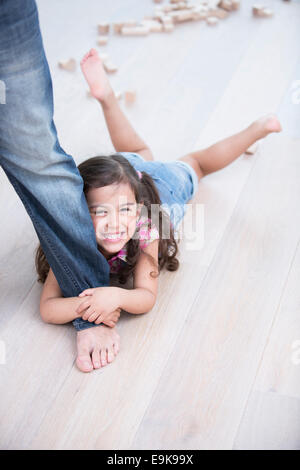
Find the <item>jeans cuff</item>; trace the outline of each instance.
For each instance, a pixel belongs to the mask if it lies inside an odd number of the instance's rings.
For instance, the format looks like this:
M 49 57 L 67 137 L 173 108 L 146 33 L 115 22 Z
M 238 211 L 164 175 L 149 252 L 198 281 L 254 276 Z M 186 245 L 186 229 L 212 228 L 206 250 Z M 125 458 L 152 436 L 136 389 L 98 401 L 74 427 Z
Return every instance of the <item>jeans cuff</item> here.
M 95 323 L 86 321 L 81 319 L 82 318 L 78 318 L 72 321 L 72 322 L 76 330 L 79 331 L 90 328 L 95 327 L 100 325 Z

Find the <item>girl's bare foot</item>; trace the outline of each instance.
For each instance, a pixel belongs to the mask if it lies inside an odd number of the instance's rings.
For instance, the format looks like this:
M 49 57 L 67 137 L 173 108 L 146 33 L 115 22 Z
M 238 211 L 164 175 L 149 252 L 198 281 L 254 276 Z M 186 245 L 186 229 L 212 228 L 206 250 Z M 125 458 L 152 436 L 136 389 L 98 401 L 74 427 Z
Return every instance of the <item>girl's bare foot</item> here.
M 93 327 L 82 330 L 77 333 L 77 349 L 78 355 L 76 361 L 77 367 L 83 372 L 89 372 L 94 369 L 98 369 L 105 366 L 114 360 L 119 351 L 120 345 L 120 337 L 115 327 L 111 328 L 103 325 Z
M 80 63 L 81 69 L 90 88 L 91 95 L 102 102 L 103 102 L 109 97 L 114 94 L 106 73 L 104 69 L 102 61 L 100 58 L 96 49 L 91 49 L 83 58 Z
M 253 123 L 253 124 L 257 130 L 259 132 L 260 136 L 259 138 L 263 138 L 267 136 L 269 134 L 275 132 L 281 132 L 282 128 L 280 123 L 276 115 L 274 114 L 269 114 L 267 115 L 262 117 Z

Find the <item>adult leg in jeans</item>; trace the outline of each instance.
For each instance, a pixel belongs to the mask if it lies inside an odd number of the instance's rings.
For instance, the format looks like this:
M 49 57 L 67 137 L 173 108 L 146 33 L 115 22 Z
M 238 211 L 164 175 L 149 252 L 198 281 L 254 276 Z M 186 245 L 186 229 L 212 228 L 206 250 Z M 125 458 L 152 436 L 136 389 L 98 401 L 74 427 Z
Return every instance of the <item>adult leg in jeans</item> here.
M 66 154 L 59 145 L 53 118 L 53 98 L 51 77 L 42 42 L 36 5 L 34 0 L 0 0 L 0 128 L 0 163 L 8 178 L 21 199 L 33 223 L 43 249 L 65 297 L 77 296 L 81 291 L 89 287 L 104 286 L 109 283 L 109 265 L 97 248 L 94 231 L 83 192 L 83 183 L 72 157 Z M 109 329 L 103 325 L 99 326 L 76 318 L 73 323 L 78 332 L 79 354 L 87 365 L 78 364 L 81 369 L 87 371 L 93 368 L 90 356 L 94 341 L 98 344 L 96 336 Z M 81 337 L 85 338 L 84 345 L 80 344 Z M 111 330 L 112 336 L 117 334 Z

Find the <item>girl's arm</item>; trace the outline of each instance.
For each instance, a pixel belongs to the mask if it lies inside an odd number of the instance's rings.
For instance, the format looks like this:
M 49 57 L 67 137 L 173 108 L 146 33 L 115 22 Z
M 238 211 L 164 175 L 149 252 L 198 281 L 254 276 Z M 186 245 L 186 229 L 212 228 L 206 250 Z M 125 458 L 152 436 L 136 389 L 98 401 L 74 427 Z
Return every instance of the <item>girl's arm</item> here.
M 79 313 L 75 311 L 82 303 L 82 297 L 75 297 L 63 298 L 61 290 L 51 267 L 42 292 L 40 303 L 40 313 L 43 320 L 48 323 L 61 324 L 67 323 L 72 321 L 76 318 L 81 318 L 85 311 L 85 309 Z M 120 308 L 108 313 L 109 314 L 103 322 L 106 326 L 114 327 L 120 316 Z
M 113 93 L 112 93 L 104 99 L 106 100 L 98 100 L 101 104 L 106 122 L 114 148 L 118 152 L 130 152 L 137 153 L 147 160 L 153 160 L 153 155 L 151 151 L 144 141 L 139 136 L 133 128 L 121 109 L 117 99 Z
M 76 318 L 82 317 L 76 313 L 76 309 L 83 300 L 78 297 L 63 298 L 62 292 L 51 268 L 49 272 L 42 291 L 40 302 L 40 313 L 43 320 L 48 323 L 62 324 L 70 322 Z
M 110 311 L 119 308 L 133 314 L 141 314 L 150 311 L 153 307 L 156 301 L 158 282 L 157 277 L 151 277 L 150 273 L 153 272 L 157 276 L 157 267 L 151 261 L 146 254 L 142 253 L 141 254 L 134 273 L 134 288 L 130 290 L 118 287 L 103 287 L 87 289 L 79 295 L 83 302 L 77 310 L 84 320 L 92 321 L 99 324 L 105 320 Z M 154 240 L 144 249 L 145 253 L 149 254 L 157 261 L 158 257 L 158 240 Z
M 152 272 L 157 276 L 158 272 L 156 268 L 148 257 L 142 252 L 134 272 L 134 287 L 132 290 L 120 289 L 120 308 L 130 313 L 137 314 L 145 313 L 151 310 L 155 304 L 157 295 L 158 285 L 158 277 L 153 277 L 149 274 Z M 144 252 L 152 256 L 157 263 L 158 257 L 158 247 L 159 241 L 155 240 L 148 245 L 144 250 Z

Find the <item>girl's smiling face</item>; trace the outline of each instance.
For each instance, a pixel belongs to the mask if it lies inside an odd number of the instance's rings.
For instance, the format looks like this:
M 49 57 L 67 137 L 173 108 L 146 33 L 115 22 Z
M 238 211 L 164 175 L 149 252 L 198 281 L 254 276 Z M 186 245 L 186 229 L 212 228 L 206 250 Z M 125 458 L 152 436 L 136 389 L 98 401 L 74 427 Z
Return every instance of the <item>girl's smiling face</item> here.
M 90 213 L 93 223 L 95 231 L 97 243 L 102 249 L 104 255 L 107 258 L 120 251 L 133 236 L 136 230 L 136 224 L 140 215 L 142 205 L 136 202 L 135 194 L 129 184 L 121 183 L 97 188 L 93 188 L 88 191 L 86 197 Z

